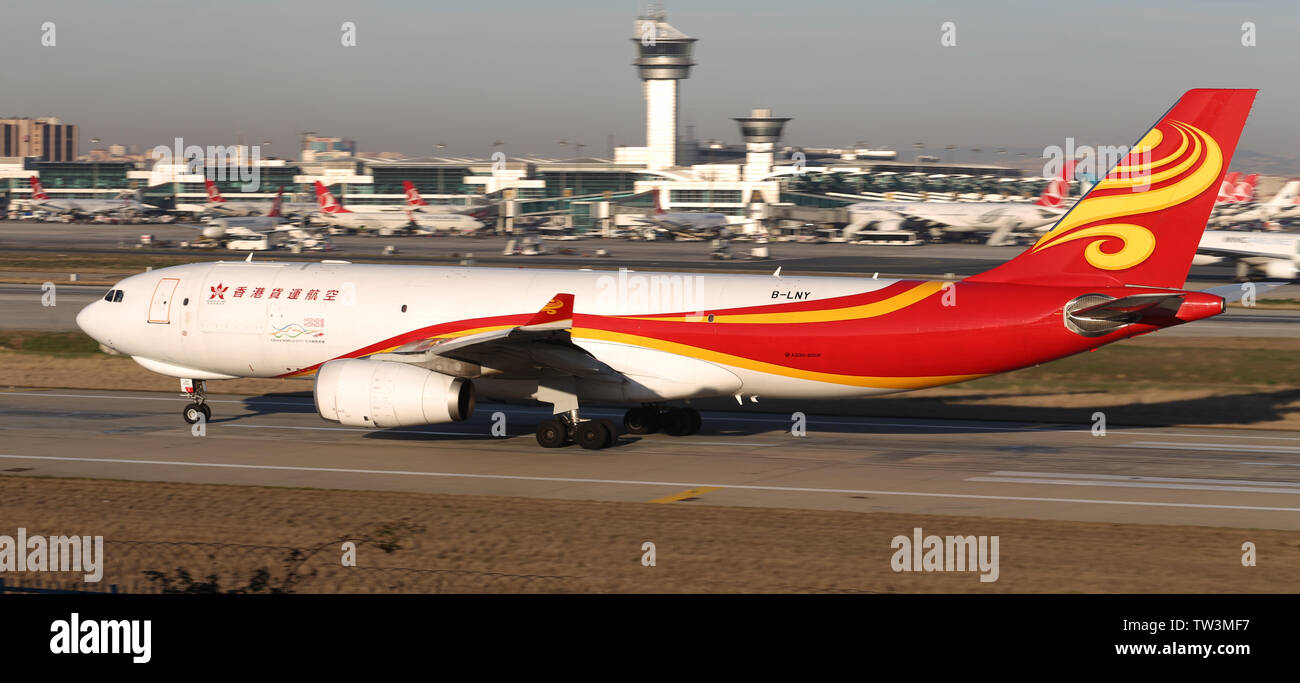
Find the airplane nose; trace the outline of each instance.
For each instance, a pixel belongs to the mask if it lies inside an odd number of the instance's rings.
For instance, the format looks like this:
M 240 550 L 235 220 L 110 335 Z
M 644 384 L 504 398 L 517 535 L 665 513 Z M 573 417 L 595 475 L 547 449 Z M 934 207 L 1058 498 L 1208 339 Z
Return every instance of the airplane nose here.
M 76 316 L 76 323 L 81 330 L 101 344 L 111 345 L 104 319 L 104 313 L 102 309 L 103 301 L 95 301 L 83 308 Z

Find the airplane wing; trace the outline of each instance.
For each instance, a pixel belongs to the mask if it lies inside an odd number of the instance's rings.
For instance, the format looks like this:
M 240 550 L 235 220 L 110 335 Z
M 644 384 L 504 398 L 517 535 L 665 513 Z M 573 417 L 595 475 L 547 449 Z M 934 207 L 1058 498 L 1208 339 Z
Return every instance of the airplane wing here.
M 847 239 L 852 239 L 860 231 L 874 224 L 878 230 L 889 231 L 899 230 L 908 217 L 892 211 L 877 209 L 873 209 L 869 211 L 862 211 L 851 213 L 851 222 L 845 226 L 842 232 L 842 236 Z
M 1263 258 L 1286 259 L 1285 255 L 1279 254 L 1261 253 L 1261 252 L 1214 246 L 1198 246 L 1196 253 L 1209 256 L 1216 256 L 1238 258 L 1244 258 L 1248 257 Z
M 618 375 L 613 370 L 573 343 L 570 336 L 573 320 L 574 294 L 561 293 L 556 295 L 523 325 L 457 337 L 428 339 L 412 342 L 389 352 L 369 356 L 374 360 L 403 362 L 417 364 L 439 364 L 441 359 L 477 364 L 494 364 L 506 359 L 573 375 L 590 376 L 605 374 Z

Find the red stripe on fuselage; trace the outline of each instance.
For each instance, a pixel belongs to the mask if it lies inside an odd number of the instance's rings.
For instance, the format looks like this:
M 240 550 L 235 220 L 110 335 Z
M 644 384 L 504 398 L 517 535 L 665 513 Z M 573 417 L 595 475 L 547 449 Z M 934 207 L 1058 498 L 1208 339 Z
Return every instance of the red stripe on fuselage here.
M 956 282 L 950 296 L 938 294 L 885 315 L 840 321 L 765 324 L 643 319 L 575 313 L 574 330 L 593 329 L 660 340 L 799 370 L 869 377 L 911 377 L 997 374 L 1045 362 L 1160 329 L 1163 325 L 1136 324 L 1102 337 L 1084 337 L 1067 329 L 1062 318 L 1063 305 L 1083 294 L 1095 292 L 1117 297 L 1153 290 L 1133 288 L 1091 289 L 1011 284 Z M 329 360 L 362 357 L 411 342 L 482 327 L 526 324 L 532 312 L 449 322 L 415 329 Z M 759 312 L 790 310 L 786 304 L 729 310 Z M 280 377 L 309 374 L 325 361 Z M 900 285 L 884 298 L 918 284 L 914 281 Z M 816 308 L 826 308 L 828 300 L 820 300 Z M 853 297 L 839 298 L 864 303 Z

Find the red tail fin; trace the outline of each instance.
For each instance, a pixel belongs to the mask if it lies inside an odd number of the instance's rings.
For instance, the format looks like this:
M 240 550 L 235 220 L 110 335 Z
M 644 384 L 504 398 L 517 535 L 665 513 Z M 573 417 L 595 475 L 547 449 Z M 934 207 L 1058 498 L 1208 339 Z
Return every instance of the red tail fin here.
M 427 202 L 423 200 L 414 184 L 410 181 L 403 181 L 404 192 L 406 196 L 406 202 L 408 206 L 428 206 Z
M 1049 182 L 1036 205 L 1052 208 L 1063 206 L 1066 198 L 1069 194 L 1069 183 L 1073 178 L 1076 164 L 1076 160 L 1069 160 L 1064 162 L 1060 177 Z
M 32 196 L 34 200 L 47 201 L 49 198 L 45 192 L 41 183 L 37 176 L 30 176 L 30 183 L 32 188 L 33 194 Z
M 1230 203 L 1236 201 L 1233 195 L 1237 179 L 1241 174 L 1237 172 L 1233 172 L 1226 175 L 1221 185 L 1215 201 L 1219 203 Z
M 204 182 L 210 203 L 223 203 L 227 200 L 221 195 L 217 186 L 211 179 L 205 178 Z
M 320 181 L 315 181 L 315 187 L 317 200 L 320 211 L 331 214 L 340 213 L 351 213 L 338 202 L 338 201 Z
M 1118 165 L 1029 250 L 1003 265 L 968 279 L 972 281 L 1109 286 L 1135 285 L 1182 288 L 1226 168 L 1231 159 L 1257 90 L 1199 89 L 1186 92 L 1173 108 L 1140 140 L 1126 159 Z
M 1258 180 L 1259 174 L 1255 173 L 1247 175 L 1241 182 L 1236 184 L 1233 194 L 1236 201 L 1243 202 L 1253 201 L 1255 194 L 1255 186 Z
M 280 217 L 284 186 L 280 186 L 271 208 L 267 215 L 269 217 Z
M 661 214 L 665 213 L 662 207 L 661 198 L 661 189 L 656 188 L 652 191 L 653 195 L 655 214 Z

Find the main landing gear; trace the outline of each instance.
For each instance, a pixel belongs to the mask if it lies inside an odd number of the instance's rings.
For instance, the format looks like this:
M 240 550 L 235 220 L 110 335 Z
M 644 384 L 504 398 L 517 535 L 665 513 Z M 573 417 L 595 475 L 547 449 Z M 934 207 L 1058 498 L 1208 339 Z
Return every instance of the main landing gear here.
M 575 409 L 542 421 L 537 428 L 536 435 L 539 445 L 546 448 L 559 448 L 575 443 L 589 450 L 598 450 L 614 445 L 621 433 L 613 421 L 605 419 L 579 419 Z M 702 424 L 700 413 L 694 408 L 672 408 L 651 405 L 627 410 L 623 420 L 623 431 L 630 434 L 650 434 L 661 431 L 671 436 L 686 436 L 698 433 Z
M 651 434 L 661 430 L 671 436 L 686 436 L 698 433 L 702 425 L 702 421 L 699 411 L 693 408 L 668 408 L 660 406 L 645 406 L 628 410 L 624 418 L 624 427 L 629 434 Z
M 605 419 L 596 419 L 580 420 L 575 410 L 542 421 L 537 428 L 536 435 L 539 445 L 546 448 L 559 448 L 576 442 L 585 449 L 597 450 L 612 446 L 618 440 L 619 432 L 613 421 Z
M 181 382 L 183 396 L 191 398 L 191 403 L 184 408 L 182 414 L 186 424 L 195 424 L 201 419 L 206 423 L 211 420 L 211 410 L 205 401 L 206 384 L 205 380 L 183 380 Z

